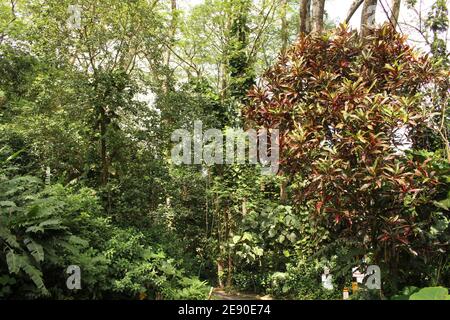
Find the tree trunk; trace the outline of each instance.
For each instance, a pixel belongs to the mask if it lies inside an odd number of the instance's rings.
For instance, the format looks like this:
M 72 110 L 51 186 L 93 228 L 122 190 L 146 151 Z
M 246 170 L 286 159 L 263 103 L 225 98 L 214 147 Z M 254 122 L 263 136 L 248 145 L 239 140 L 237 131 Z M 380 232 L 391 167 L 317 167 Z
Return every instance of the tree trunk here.
M 245 216 L 247 215 L 247 202 L 246 198 L 244 198 L 242 204 L 242 215 Z
M 104 107 L 101 107 L 100 110 L 100 145 L 101 167 L 102 168 L 101 173 L 101 185 L 104 186 L 106 185 L 108 181 L 109 171 L 106 140 L 107 120 L 106 113 Z
M 311 0 L 301 0 L 300 11 L 299 33 L 309 34 L 310 32 L 310 12 Z
M 217 263 L 217 274 L 218 284 L 220 288 L 224 288 L 223 282 L 223 278 L 224 270 L 222 256 L 222 238 L 221 234 L 222 230 L 220 212 L 220 203 L 219 199 L 216 194 L 216 196 L 214 200 L 214 207 L 215 207 L 214 211 L 217 215 L 217 250 L 218 254 Z M 220 174 L 220 169 L 219 172 Z
M 228 85 L 228 80 L 229 62 L 228 58 L 229 50 L 229 45 L 231 40 L 229 36 L 222 45 L 222 55 L 219 67 L 218 78 L 218 85 L 220 89 L 219 95 L 221 104 L 224 105 L 227 97 Z M 229 34 L 231 29 L 232 23 L 232 15 L 227 15 L 225 22 L 224 29 Z
M 228 247 L 227 254 L 227 278 L 226 285 L 229 289 L 230 288 L 232 284 L 232 274 L 233 270 L 232 255 L 231 249 L 232 248 Z M 231 224 L 230 213 L 228 209 L 229 208 L 225 208 L 225 240 L 226 238 L 228 242 L 229 241 L 231 236 Z
M 351 6 L 347 15 L 346 20 L 345 18 L 345 23 L 347 24 L 349 23 L 351 19 L 354 14 L 364 1 L 365 0 L 354 0 L 354 1 Z
M 219 288 L 223 288 L 224 287 L 222 279 L 223 273 L 223 264 L 221 260 L 218 260 L 217 263 L 217 268 L 218 280 L 218 284 Z
M 324 22 L 324 10 L 325 0 L 313 0 L 312 11 L 312 33 L 317 34 L 321 34 L 323 30 Z
M 177 4 L 176 0 L 171 0 L 171 13 L 170 32 L 170 40 L 171 44 L 170 45 L 172 46 L 174 41 L 176 32 L 177 24 L 176 9 L 177 11 Z M 168 50 L 166 60 L 166 65 L 168 66 L 170 62 L 171 52 L 171 50 Z
M 365 38 L 370 32 L 371 28 L 373 28 L 375 24 L 375 15 L 377 3 L 377 0 L 365 0 L 363 6 L 361 18 L 361 38 Z
M 392 0 L 392 14 L 390 19 L 392 24 L 396 27 L 398 24 L 399 14 L 400 12 L 401 0 Z
M 287 0 L 281 0 L 281 30 L 282 50 L 283 53 L 286 49 L 288 44 L 288 33 L 287 14 Z
M 170 48 L 168 48 L 166 55 L 166 59 L 165 64 L 167 67 L 168 70 L 170 66 L 171 53 L 172 47 L 174 44 L 177 26 L 177 18 L 176 16 L 177 4 L 176 0 L 171 0 L 171 12 L 170 33 L 170 37 L 169 42 Z M 169 90 L 170 84 L 169 85 L 170 77 L 168 74 L 165 77 L 163 85 L 163 90 L 166 94 Z
M 230 288 L 232 287 L 232 283 L 233 265 L 231 252 L 229 252 L 228 256 L 228 260 L 227 277 L 227 287 Z
M 287 202 L 287 180 L 283 180 L 280 185 L 280 201 L 283 205 L 284 204 Z

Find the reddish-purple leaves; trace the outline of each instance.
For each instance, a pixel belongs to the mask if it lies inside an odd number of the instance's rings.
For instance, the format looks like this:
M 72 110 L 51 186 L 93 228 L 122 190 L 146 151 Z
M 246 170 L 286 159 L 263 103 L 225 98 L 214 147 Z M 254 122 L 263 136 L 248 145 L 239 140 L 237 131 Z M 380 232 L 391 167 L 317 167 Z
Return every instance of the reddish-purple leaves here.
M 281 139 L 281 163 L 284 174 L 303 177 L 305 181 L 297 191 L 297 201 L 313 201 L 318 215 L 322 215 L 332 223 L 345 226 L 361 236 L 368 235 L 375 240 L 408 244 L 413 222 L 407 219 L 389 219 L 400 214 L 405 197 L 420 194 L 436 181 L 431 178 L 426 165 L 406 160 L 401 150 L 402 145 L 409 142 L 414 129 L 426 125 L 427 115 L 423 113 L 424 98 L 422 88 L 448 80 L 448 72 L 436 71 L 428 57 L 419 55 L 406 43 L 405 38 L 386 25 L 372 34 L 366 41 L 362 42 L 356 33 L 341 27 L 328 36 L 302 36 L 264 76 L 259 85 L 254 87 L 249 94 L 252 100 L 243 112 L 249 124 L 279 128 Z

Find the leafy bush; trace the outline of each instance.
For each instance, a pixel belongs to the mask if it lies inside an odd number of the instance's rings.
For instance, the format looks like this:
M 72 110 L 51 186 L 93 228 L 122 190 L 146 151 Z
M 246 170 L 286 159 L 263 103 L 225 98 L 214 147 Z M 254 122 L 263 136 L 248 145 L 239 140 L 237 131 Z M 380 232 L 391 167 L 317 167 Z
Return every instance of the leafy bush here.
M 145 238 L 143 234 L 132 229 L 116 229 L 112 238 L 107 241 L 105 254 L 111 262 L 110 267 L 111 276 L 113 280 L 113 291 L 120 293 L 130 298 L 143 297 L 154 299 L 206 299 L 209 289 L 206 283 L 194 278 L 187 277 L 180 264 L 172 258 L 167 257 L 164 251 L 154 249 L 145 244 Z
M 2 175 L 0 181 L 0 271 L 4 278 L 6 272 L 10 273 L 8 277 L 14 279 L 13 289 L 14 295 L 32 297 L 47 296 L 51 294 L 50 286 L 56 283 L 60 283 L 62 288 L 65 283 L 64 271 L 70 265 L 77 264 L 84 270 L 83 275 L 87 289 L 92 289 L 103 280 L 99 273 L 106 271 L 106 259 L 96 250 L 90 247 L 88 241 L 78 236 L 79 232 L 75 226 L 81 225 L 80 218 L 85 224 L 90 221 L 84 216 L 96 209 L 96 200 L 91 190 L 83 189 L 76 193 L 59 185 L 43 188 L 41 181 L 37 178 L 26 176 L 17 176 L 12 178 Z
M 312 261 L 310 262 L 303 259 L 296 264 L 288 264 L 286 267 L 286 272 L 277 272 L 272 275 L 270 279 L 270 286 L 267 291 L 274 296 L 283 297 L 287 297 L 304 300 L 314 300 L 319 299 L 323 300 L 328 299 L 340 299 L 342 294 L 335 285 L 333 290 L 328 290 L 323 287 L 321 281 L 321 274 L 323 269 L 320 268 L 321 264 L 317 261 Z
M 174 259 L 168 258 L 164 252 L 149 247 L 143 234 L 132 228 L 122 229 L 111 224 L 110 220 L 101 216 L 99 202 L 94 191 L 84 188 L 77 191 L 60 185 L 46 186 L 37 178 L 26 176 L 9 177 L 3 174 L 0 178 L 0 282 L 2 286 L 0 297 L 7 298 L 22 297 L 50 297 L 64 299 L 114 297 L 118 294 L 124 297 L 135 298 L 141 295 L 153 298 L 184 299 L 188 298 L 205 299 L 209 290 L 205 282 L 186 276 L 184 271 Z M 67 276 L 64 271 L 70 265 L 78 265 L 82 271 L 82 291 L 68 291 L 65 286 Z
M 270 281 L 270 274 L 262 272 L 258 272 L 255 270 L 241 270 L 233 275 L 233 281 L 235 288 L 243 292 L 249 292 L 261 294 L 266 292 Z
M 330 232 L 330 239 L 350 239 L 360 243 L 360 249 L 371 254 L 376 264 L 383 265 L 385 278 L 389 278 L 391 283 L 389 290 L 395 291 L 397 279 L 403 280 L 399 266 L 400 256 L 419 256 L 414 246 L 423 244 L 423 230 L 432 226 L 428 214 L 419 213 L 422 206 L 431 204 L 440 192 L 440 177 L 429 157 L 408 156 L 405 150 L 413 146 L 418 133 L 426 127 L 431 115 L 423 110 L 431 110 L 435 101 L 427 93 L 426 88 L 438 88 L 447 86 L 448 71 L 434 67 L 430 59 L 417 53 L 406 42 L 405 38 L 386 25 L 361 42 L 358 34 L 343 27 L 326 36 L 302 36 L 265 75 L 259 85 L 254 87 L 250 94 L 252 99 L 245 112 L 249 125 L 280 129 L 280 170 L 292 179 L 291 186 L 298 204 L 310 203 L 316 208 L 310 215 Z M 448 243 L 427 241 L 426 251 L 448 250 Z M 448 211 L 443 214 L 448 218 Z

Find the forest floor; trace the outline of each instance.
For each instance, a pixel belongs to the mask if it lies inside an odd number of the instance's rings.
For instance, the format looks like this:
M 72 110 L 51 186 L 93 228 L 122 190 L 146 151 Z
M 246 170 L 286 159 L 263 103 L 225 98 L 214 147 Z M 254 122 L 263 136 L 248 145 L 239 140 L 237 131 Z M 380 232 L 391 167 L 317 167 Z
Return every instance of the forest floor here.
M 272 297 L 268 296 L 262 296 L 255 294 L 247 293 L 231 292 L 227 292 L 223 289 L 219 288 L 215 288 L 212 293 L 211 298 L 213 300 L 272 300 Z

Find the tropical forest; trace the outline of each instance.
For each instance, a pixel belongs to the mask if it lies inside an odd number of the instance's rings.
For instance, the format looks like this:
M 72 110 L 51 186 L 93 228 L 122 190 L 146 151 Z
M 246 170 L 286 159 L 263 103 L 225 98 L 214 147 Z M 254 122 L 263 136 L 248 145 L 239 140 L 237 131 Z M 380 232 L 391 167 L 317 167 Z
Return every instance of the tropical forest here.
M 0 300 L 450 300 L 450 68 L 449 0 L 0 0 Z

